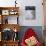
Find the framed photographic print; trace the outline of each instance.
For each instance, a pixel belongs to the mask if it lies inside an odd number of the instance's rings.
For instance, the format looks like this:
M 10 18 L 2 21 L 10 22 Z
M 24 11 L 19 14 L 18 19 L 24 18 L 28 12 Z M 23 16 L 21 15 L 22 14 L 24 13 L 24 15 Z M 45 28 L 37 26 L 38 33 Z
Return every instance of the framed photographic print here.
M 9 15 L 9 10 L 2 10 L 2 15 Z
M 25 6 L 26 14 L 26 20 L 34 20 L 36 18 L 35 13 L 36 15 L 35 11 L 35 9 L 36 11 L 35 6 Z

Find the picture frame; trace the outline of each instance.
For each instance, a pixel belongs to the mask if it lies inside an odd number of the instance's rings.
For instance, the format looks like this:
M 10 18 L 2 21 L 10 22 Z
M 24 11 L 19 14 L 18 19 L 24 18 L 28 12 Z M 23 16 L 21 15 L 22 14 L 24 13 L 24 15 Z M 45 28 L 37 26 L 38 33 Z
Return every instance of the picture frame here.
M 26 18 L 26 20 L 35 20 L 36 16 L 36 12 L 35 14 L 36 9 L 35 6 L 25 6 Z
M 9 15 L 9 10 L 2 10 L 2 15 Z

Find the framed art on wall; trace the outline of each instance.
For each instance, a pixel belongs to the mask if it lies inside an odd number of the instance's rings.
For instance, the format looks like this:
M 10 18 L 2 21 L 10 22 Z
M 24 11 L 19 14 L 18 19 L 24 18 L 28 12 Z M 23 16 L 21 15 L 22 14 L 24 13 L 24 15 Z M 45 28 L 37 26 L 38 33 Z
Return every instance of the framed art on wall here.
M 26 14 L 26 19 L 29 20 L 34 20 L 36 18 L 35 13 L 36 15 L 35 10 L 35 6 L 25 6 Z
M 2 10 L 2 15 L 9 15 L 9 10 Z

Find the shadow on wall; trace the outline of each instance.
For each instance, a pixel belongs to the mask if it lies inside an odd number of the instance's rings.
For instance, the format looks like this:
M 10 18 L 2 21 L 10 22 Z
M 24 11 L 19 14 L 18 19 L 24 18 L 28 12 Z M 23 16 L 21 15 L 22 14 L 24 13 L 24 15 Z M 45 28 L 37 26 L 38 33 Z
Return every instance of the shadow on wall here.
M 22 26 L 19 33 L 19 37 L 20 43 L 22 39 L 24 35 L 24 34 L 28 28 L 31 28 L 35 31 L 40 42 L 43 43 L 43 32 L 42 34 L 43 30 L 42 32 L 42 26 Z

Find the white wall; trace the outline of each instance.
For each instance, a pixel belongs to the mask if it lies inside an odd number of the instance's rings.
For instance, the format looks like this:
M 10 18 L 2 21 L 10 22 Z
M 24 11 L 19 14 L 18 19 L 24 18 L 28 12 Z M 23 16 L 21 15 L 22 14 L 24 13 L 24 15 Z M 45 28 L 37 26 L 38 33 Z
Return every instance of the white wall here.
M 18 4 L 17 6 L 21 7 L 20 8 L 20 13 L 19 24 L 22 26 L 43 26 L 43 11 L 42 0 L 37 0 L 39 1 L 35 0 L 17 0 Z M 25 20 L 26 16 L 25 6 L 35 6 L 36 8 L 36 19 L 35 20 L 31 20 L 29 21 Z M 15 6 L 15 5 L 14 1 L 16 0 L 0 0 L 0 6 L 4 7 L 4 6 L 6 7 L 9 6 L 7 7 L 11 6 Z
M 13 2 L 16 0 L 0 0 L 0 5 L 1 7 L 5 7 L 14 6 L 15 3 Z
M 41 8 L 43 8 L 42 4 L 42 0 L 37 0 L 39 1 L 35 0 L 23 0 L 25 1 L 22 0 L 18 2 L 22 3 L 21 4 L 21 17 L 20 15 L 21 20 L 21 22 L 20 20 L 21 25 L 28 26 L 43 26 L 43 9 Z M 26 12 L 24 8 L 26 7 L 24 6 L 35 6 L 36 8 L 36 19 L 34 20 L 28 20 L 30 21 L 25 20 L 27 12 L 26 14 Z M 22 16 L 23 16 L 23 17 L 22 18 Z

